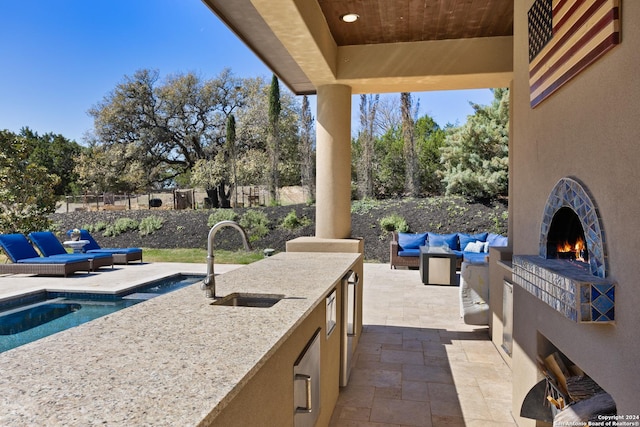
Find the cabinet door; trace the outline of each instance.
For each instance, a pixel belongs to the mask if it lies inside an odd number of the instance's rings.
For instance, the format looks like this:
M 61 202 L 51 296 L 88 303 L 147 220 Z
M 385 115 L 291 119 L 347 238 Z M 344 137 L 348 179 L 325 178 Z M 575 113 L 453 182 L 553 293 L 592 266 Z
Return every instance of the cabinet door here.
M 313 427 L 317 420 L 320 410 L 320 333 L 321 329 L 319 328 L 307 345 L 295 363 L 293 371 L 294 377 L 294 400 L 293 404 L 294 414 L 294 425 L 297 427 Z

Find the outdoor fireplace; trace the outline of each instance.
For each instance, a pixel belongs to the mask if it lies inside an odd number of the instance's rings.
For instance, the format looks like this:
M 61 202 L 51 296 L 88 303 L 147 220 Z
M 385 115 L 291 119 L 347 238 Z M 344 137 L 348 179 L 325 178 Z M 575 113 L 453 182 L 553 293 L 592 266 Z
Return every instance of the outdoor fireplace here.
M 513 255 L 513 282 L 570 320 L 580 325 L 589 323 L 610 324 L 615 323 L 615 283 L 607 277 L 607 260 L 604 234 L 600 216 L 593 198 L 582 183 L 572 178 L 561 178 L 552 190 L 544 207 L 540 230 L 539 251 L 538 255 Z M 563 353 L 564 342 L 558 342 L 556 347 L 545 335 L 542 328 L 537 330 L 537 354 L 531 355 L 537 362 L 542 380 L 531 389 L 523 401 L 520 412 L 521 416 L 565 425 L 578 424 L 594 419 L 599 415 L 616 413 L 616 405 L 612 397 L 601 388 L 598 383 Z M 554 328 L 569 328 L 573 326 L 555 320 Z M 601 373 L 597 370 L 593 370 L 595 377 Z M 565 350 L 572 351 L 571 344 Z M 580 334 L 579 328 L 575 333 Z
M 613 323 L 615 319 L 615 284 L 607 278 L 607 264 L 604 235 L 596 205 L 584 186 L 577 180 L 570 178 L 562 178 L 551 191 L 543 212 L 540 237 L 539 256 L 531 255 L 513 255 L 514 282 L 571 320 L 581 322 Z
M 570 207 L 562 207 L 556 212 L 550 225 L 546 243 L 547 247 L 547 258 L 556 259 L 567 259 L 588 263 L 588 252 L 583 229 L 578 215 Z

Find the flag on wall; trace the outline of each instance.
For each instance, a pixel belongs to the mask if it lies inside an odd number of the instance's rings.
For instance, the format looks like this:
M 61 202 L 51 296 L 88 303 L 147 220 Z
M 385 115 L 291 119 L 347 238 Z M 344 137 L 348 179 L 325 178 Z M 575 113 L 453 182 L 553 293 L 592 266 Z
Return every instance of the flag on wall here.
M 609 50 L 620 42 L 620 0 L 536 0 L 528 12 L 529 63 L 530 83 L 530 103 L 533 108 Z

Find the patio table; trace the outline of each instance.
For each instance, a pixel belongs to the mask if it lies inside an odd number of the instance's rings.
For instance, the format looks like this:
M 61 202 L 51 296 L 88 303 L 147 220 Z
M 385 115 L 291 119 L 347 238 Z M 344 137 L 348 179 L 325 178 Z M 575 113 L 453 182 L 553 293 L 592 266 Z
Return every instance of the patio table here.
M 438 246 L 420 246 L 420 258 L 419 267 L 421 279 L 424 285 L 452 285 L 456 283 L 456 265 L 457 261 L 456 256 L 448 247 Z

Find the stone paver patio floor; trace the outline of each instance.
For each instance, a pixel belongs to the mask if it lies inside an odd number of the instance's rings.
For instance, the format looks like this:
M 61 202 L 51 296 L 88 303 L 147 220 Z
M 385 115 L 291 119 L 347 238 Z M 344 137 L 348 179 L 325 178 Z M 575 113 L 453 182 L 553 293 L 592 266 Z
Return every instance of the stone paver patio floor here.
M 459 315 L 458 286 L 426 286 L 422 284 L 417 270 L 391 270 L 387 264 L 365 264 L 363 320 L 364 330 L 356 354 L 349 385 L 342 389 L 331 422 L 332 427 L 399 426 L 488 426 L 495 427 L 516 425 L 511 415 L 511 372 L 491 341 L 486 327 L 465 325 Z

